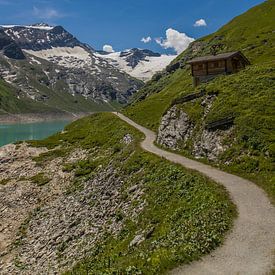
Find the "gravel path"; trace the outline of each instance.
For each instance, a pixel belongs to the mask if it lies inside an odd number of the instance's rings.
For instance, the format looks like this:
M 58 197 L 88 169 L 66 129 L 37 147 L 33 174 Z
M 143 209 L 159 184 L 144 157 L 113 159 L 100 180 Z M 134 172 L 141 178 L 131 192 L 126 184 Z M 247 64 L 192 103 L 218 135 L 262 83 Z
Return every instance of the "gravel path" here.
M 237 176 L 224 172 L 212 167 L 176 154 L 165 151 L 155 146 L 154 143 L 156 137 L 155 133 L 137 124 L 120 113 L 114 113 L 120 118 L 137 129 L 144 133 L 146 137 L 141 144 L 142 148 L 150 152 L 176 163 L 183 165 L 184 167 L 198 171 L 224 186 L 228 191 L 233 201 L 237 206 L 239 215 L 235 221 L 233 229 L 226 239 L 223 245 L 209 255 L 202 258 L 202 260 L 186 265 L 180 267 L 172 271 L 171 274 L 202 274 L 213 275 L 220 274 L 225 275 L 234 274 L 245 274 L 252 275 L 269 274 L 274 267 L 275 251 L 275 209 L 268 199 L 264 191 L 251 182 Z

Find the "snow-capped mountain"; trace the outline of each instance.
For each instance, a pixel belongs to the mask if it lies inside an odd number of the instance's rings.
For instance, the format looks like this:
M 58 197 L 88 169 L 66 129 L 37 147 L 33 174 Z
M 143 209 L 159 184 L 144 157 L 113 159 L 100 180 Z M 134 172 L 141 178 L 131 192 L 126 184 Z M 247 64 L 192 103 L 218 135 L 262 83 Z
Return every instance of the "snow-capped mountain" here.
M 89 46 L 81 42 L 61 26 L 52 27 L 46 24 L 37 24 L 29 26 L 9 25 L 2 25 L 0 28 L 0 76 L 29 97 L 35 100 L 46 99 L 46 101 L 51 98 L 50 91 L 45 94 L 45 91 L 50 90 L 56 93 L 60 90 L 68 92 L 73 96 L 80 95 L 97 103 L 102 102 L 111 102 L 116 101 L 123 104 L 127 102 L 129 97 L 138 89 L 141 87 L 142 83 L 116 68 L 104 59 L 94 53 L 94 50 Z M 1 44 L 9 44 L 21 54 L 22 62 L 18 62 L 18 58 L 13 55 L 7 54 L 7 49 L 1 50 Z
M 37 51 L 59 47 L 74 47 L 78 46 L 86 48 L 86 45 L 80 42 L 78 39 L 68 32 L 61 26 L 57 26 L 53 27 L 43 23 L 31 25 L 30 26 L 10 25 L 3 25 L 1 26 L 6 34 L 11 38 L 18 44 L 21 49 Z
M 97 52 L 96 55 L 101 58 L 103 58 L 109 62 L 120 70 L 132 76 L 141 80 L 146 81 L 150 80 L 155 73 L 161 71 L 175 59 L 177 55 L 168 55 L 156 53 L 149 50 L 146 50 L 134 48 L 120 52 L 109 53 L 103 52 Z

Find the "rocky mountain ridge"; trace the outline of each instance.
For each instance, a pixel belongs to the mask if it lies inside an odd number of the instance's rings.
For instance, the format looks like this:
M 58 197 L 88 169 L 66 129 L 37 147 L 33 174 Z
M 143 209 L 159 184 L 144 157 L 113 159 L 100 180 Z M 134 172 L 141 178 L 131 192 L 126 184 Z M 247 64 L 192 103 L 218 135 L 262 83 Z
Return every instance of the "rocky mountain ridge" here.
M 6 25 L 1 27 L 0 32 L 0 44 L 3 49 L 0 53 L 0 76 L 17 90 L 17 99 L 22 100 L 25 98 L 41 103 L 46 106 L 54 107 L 61 111 L 72 112 L 73 108 L 77 112 L 78 108 L 73 97 L 77 96 L 82 97 L 87 100 L 87 105 L 91 105 L 89 112 L 100 110 L 113 110 L 112 105 L 121 104 L 126 104 L 132 94 L 142 86 L 142 82 L 135 79 L 111 65 L 105 60 L 95 55 L 93 49 L 89 46 L 81 42 L 61 26 L 54 27 L 44 24 L 36 24 L 30 26 Z M 56 97 L 63 97 L 66 96 L 69 106 L 63 106 L 62 100 L 56 103 Z M 80 107 L 79 111 L 83 111 Z
M 38 51 L 48 49 L 59 47 L 70 47 L 72 48 L 78 46 L 92 50 L 92 48 L 87 48 L 86 44 L 82 43 L 75 37 L 61 26 L 51 26 L 47 24 L 42 23 L 39 23 L 28 26 L 12 25 L 2 25 L 2 28 L 7 35 L 16 42 L 21 49 L 28 50 Z

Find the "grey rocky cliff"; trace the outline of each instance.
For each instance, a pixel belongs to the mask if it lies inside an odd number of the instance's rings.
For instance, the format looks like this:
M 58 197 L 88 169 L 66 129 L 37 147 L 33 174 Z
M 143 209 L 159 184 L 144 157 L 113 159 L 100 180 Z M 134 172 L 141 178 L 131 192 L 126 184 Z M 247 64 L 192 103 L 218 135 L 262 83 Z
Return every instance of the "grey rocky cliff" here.
M 211 131 L 204 129 L 200 135 L 198 137 L 193 144 L 193 148 L 192 153 L 196 158 L 204 158 L 204 157 L 212 161 L 216 161 L 219 156 L 222 153 L 229 147 L 223 143 L 224 138 L 230 134 L 232 130 L 231 129 L 227 130 L 219 130 Z
M 190 120 L 187 114 L 180 110 L 174 105 L 163 117 L 158 131 L 157 139 L 157 143 L 172 149 L 178 149 L 178 142 L 185 142 L 191 137 L 194 127 L 193 123 Z
M 165 115 L 162 118 L 157 136 L 157 143 L 170 149 L 177 150 L 187 149 L 196 158 L 207 158 L 212 161 L 216 161 L 218 158 L 229 146 L 224 144 L 224 140 L 232 133 L 233 127 L 224 130 L 220 129 L 209 130 L 204 127 L 204 120 L 211 108 L 216 96 L 212 95 L 208 95 L 202 100 L 201 105 L 204 109 L 202 120 L 202 124 L 196 125 L 191 121 L 187 113 L 175 106 L 169 109 Z M 188 148 L 186 148 L 188 139 L 190 141 L 188 144 Z

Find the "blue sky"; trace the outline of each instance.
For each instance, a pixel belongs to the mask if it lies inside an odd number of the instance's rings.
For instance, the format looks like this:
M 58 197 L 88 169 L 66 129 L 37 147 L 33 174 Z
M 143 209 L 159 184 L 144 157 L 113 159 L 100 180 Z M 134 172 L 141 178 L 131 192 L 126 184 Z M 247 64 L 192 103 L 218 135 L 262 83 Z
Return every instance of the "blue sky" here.
M 107 44 L 112 46 L 116 51 L 134 47 L 147 48 L 160 52 L 172 52 L 176 49 L 180 50 L 184 45 L 185 41 L 191 38 L 197 38 L 206 35 L 215 31 L 234 17 L 242 13 L 252 7 L 264 1 L 262 0 L 0 0 L 0 24 L 30 24 L 38 22 L 46 22 L 51 24 L 63 26 L 80 40 L 89 44 L 97 49 L 102 49 L 103 45 Z M 143 38 L 148 38 L 143 41 L 151 41 L 146 44 L 140 41 Z M 169 28 L 168 39 L 166 36 L 166 32 Z M 196 26 L 193 25 L 198 21 Z

